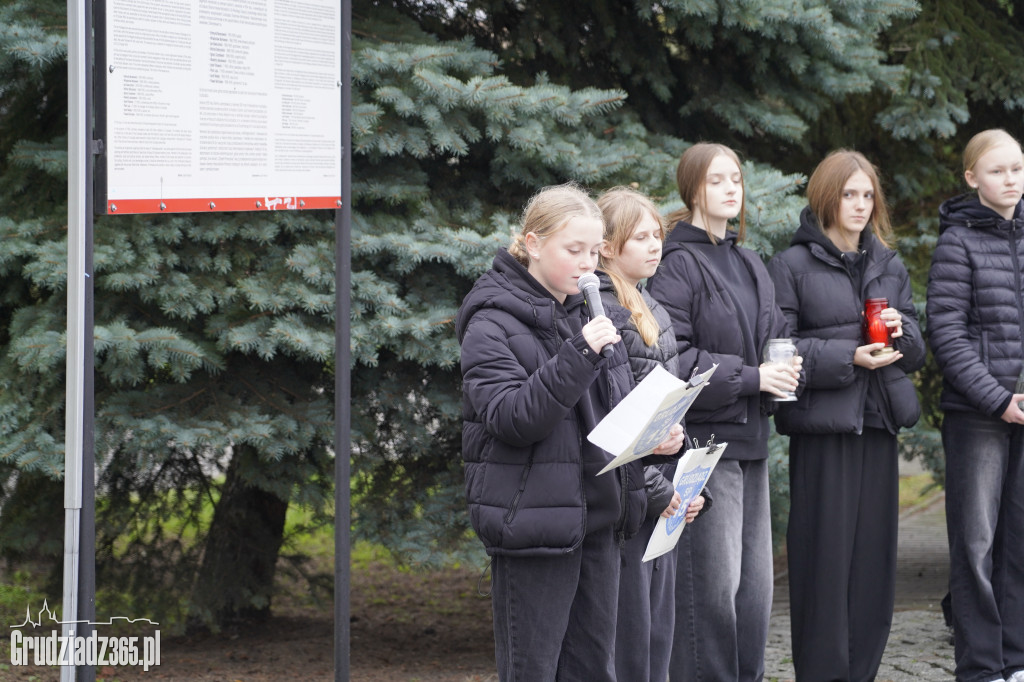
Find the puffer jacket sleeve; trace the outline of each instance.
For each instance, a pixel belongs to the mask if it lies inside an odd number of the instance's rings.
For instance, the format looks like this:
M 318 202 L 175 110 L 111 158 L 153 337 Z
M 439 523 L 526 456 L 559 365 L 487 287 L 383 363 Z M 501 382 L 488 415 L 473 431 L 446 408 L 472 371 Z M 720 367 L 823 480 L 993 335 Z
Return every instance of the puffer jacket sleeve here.
M 707 320 L 696 319 L 698 315 L 692 306 L 696 296 L 705 296 L 708 292 L 702 291 L 695 292 L 690 277 L 699 277 L 697 273 L 700 266 L 680 255 L 663 259 L 657 275 L 648 282 L 648 291 L 668 312 L 676 338 L 678 377 L 687 381 L 695 370 L 702 372 L 718 364 L 713 379 L 702 391 L 697 400 L 701 405 L 726 405 L 736 402 L 744 393 L 744 368 L 743 359 L 737 355 L 708 352 L 695 345 L 696 325 L 707 324 Z
M 661 471 L 658 466 L 644 466 L 645 488 L 647 499 L 647 516 L 651 518 L 657 518 L 667 507 L 672 500 L 675 491 L 671 481 Z
M 891 262 L 890 269 L 899 272 L 899 292 L 894 306 L 902 314 L 902 335 L 893 340 L 894 348 L 904 356 L 893 364 L 907 374 L 914 373 L 924 366 L 926 358 L 926 347 L 913 301 L 909 275 L 901 260 L 896 255 Z
M 768 270 L 775 286 L 777 304 L 785 318 L 803 361 L 800 392 L 803 388 L 831 390 L 852 385 L 856 380 L 856 371 L 853 362 L 857 341 L 846 339 L 826 339 L 803 335 L 799 331 L 800 293 L 791 269 L 786 261 L 786 251 L 769 261 Z
M 954 229 L 941 233 L 935 249 L 930 270 L 926 305 L 929 340 L 933 353 L 946 381 L 982 413 L 1000 417 L 1012 399 L 1012 393 L 1001 386 L 989 370 L 977 347 L 968 335 L 968 312 L 973 304 L 973 269 L 965 246 Z
M 541 365 L 537 371 L 529 375 L 511 348 L 506 330 L 486 313 L 478 313 L 468 324 L 462 346 L 463 392 L 479 415 L 487 432 L 499 440 L 516 447 L 524 447 L 544 439 L 559 425 L 597 376 L 605 360 L 593 362 L 579 350 L 585 343 L 577 343 L 583 338 L 563 341 L 556 354 Z

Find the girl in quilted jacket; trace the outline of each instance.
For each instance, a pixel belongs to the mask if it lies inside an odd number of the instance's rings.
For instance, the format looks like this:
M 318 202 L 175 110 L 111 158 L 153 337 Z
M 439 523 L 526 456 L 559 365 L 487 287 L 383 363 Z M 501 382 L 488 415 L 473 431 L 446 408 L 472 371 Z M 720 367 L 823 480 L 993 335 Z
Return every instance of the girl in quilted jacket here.
M 922 367 L 926 352 L 917 321 L 907 269 L 886 242 L 891 227 L 877 172 L 861 153 L 841 149 L 828 155 L 813 172 L 807 186 L 807 204 L 790 247 L 775 256 L 769 264 L 779 303 L 802 357 L 805 380 L 797 402 L 781 404 L 774 418 L 778 432 L 790 435 L 790 476 L 791 506 L 787 535 L 793 657 L 797 680 L 866 682 L 875 678 L 887 641 L 894 606 L 898 504 L 897 430 L 914 425 L 921 411 L 908 374 Z M 891 353 L 883 342 L 869 344 L 862 331 L 866 299 L 885 298 L 888 302 L 880 317 L 892 335 Z
M 677 353 L 674 334 L 668 313 L 646 290 L 642 282 L 653 275 L 660 261 L 665 231 L 663 221 L 656 207 L 646 195 L 627 187 L 616 187 L 603 193 L 597 201 L 605 220 L 605 243 L 601 246 L 598 272 L 604 309 L 614 316 L 621 309 L 629 318 L 620 331 L 635 381 L 640 382 L 658 365 L 673 373 L 677 374 Z M 710 507 L 710 495 L 705 489 L 683 513 L 679 509 L 682 500 L 671 484 L 676 465 L 672 462 L 644 466 L 647 495 L 647 516 L 639 533 L 623 544 L 616 633 L 615 663 L 619 680 L 663 682 L 667 679 L 675 619 L 676 550 L 646 562 L 641 561 L 659 518 L 684 513 L 687 524 Z
M 600 476 L 596 475 L 612 458 L 585 437 L 632 386 L 632 377 L 614 320 L 589 314 L 576 282 L 580 275 L 594 271 L 603 237 L 602 212 L 579 187 L 564 185 L 542 189 L 525 207 L 521 229 L 510 246 L 497 252 L 492 269 L 479 278 L 461 306 L 456 321 L 463 377 L 463 456 L 471 524 L 492 557 L 492 597 L 497 669 L 501 682 L 615 682 L 614 645 L 619 573 L 619 541 L 637 532 L 646 510 L 642 467 L 635 461 Z M 682 428 L 656 450 L 657 454 L 674 454 L 682 444 Z M 614 351 L 605 359 L 600 351 L 610 343 Z
M 927 310 L 929 342 L 944 377 L 940 405 L 943 410 L 942 437 L 946 460 L 946 505 L 950 558 L 950 576 L 957 680 L 963 682 L 1024 681 L 1024 527 L 1024 352 L 1024 202 L 1024 161 L 1019 143 L 1004 130 L 992 129 L 973 136 L 963 154 L 964 177 L 972 192 L 945 201 L 940 208 L 940 232 L 929 275 Z

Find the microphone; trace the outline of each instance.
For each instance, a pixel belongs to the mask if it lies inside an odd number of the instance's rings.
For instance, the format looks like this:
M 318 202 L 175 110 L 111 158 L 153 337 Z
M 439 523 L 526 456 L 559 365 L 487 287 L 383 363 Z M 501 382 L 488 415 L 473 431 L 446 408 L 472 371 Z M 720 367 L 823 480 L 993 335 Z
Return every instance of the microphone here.
M 578 287 L 585 297 L 587 305 L 593 313 L 593 317 L 600 316 L 605 314 L 599 291 L 600 286 L 600 282 L 597 276 L 592 273 L 585 273 L 579 277 L 577 283 Z M 610 357 L 614 351 L 612 344 L 607 344 L 601 350 L 601 355 L 606 358 Z

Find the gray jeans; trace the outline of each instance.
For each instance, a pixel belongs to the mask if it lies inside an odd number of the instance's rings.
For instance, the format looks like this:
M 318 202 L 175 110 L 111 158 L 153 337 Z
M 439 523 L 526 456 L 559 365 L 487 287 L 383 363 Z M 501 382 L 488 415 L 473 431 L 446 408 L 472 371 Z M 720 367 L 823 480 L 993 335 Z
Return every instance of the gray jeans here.
M 956 676 L 959 682 L 980 682 L 1003 678 L 1024 667 L 1024 491 L 1024 427 L 1010 425 L 999 419 L 975 413 L 948 411 L 941 426 L 946 460 L 946 497 L 947 527 L 950 549 L 950 582 L 955 639 Z
M 685 529 L 679 541 L 676 580 L 676 618 L 670 675 L 671 682 L 757 682 L 763 678 L 765 649 L 773 592 L 773 574 L 767 460 L 744 460 L 719 460 L 708 484 L 715 501 L 713 510 Z
M 612 528 L 587 533 L 580 548 L 565 555 L 537 557 L 494 556 L 492 562 L 492 599 L 496 663 L 500 682 L 615 682 L 614 661 L 615 629 L 620 563 L 620 552 Z
M 648 562 L 641 561 L 659 518 L 647 518 L 638 534 L 623 544 L 616 631 L 615 664 L 618 682 L 665 682 L 668 676 L 675 617 L 674 589 L 677 554 L 675 549 Z

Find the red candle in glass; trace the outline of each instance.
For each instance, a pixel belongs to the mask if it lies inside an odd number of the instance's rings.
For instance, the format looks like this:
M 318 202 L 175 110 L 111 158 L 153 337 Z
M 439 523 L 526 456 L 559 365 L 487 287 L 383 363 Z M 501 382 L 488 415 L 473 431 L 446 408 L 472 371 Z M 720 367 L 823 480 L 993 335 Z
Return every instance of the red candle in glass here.
M 874 354 L 888 353 L 893 351 L 891 343 L 891 330 L 881 318 L 881 311 L 889 306 L 886 298 L 870 298 L 865 301 L 864 324 L 864 335 L 866 343 L 885 343 L 885 348 L 874 352 Z

